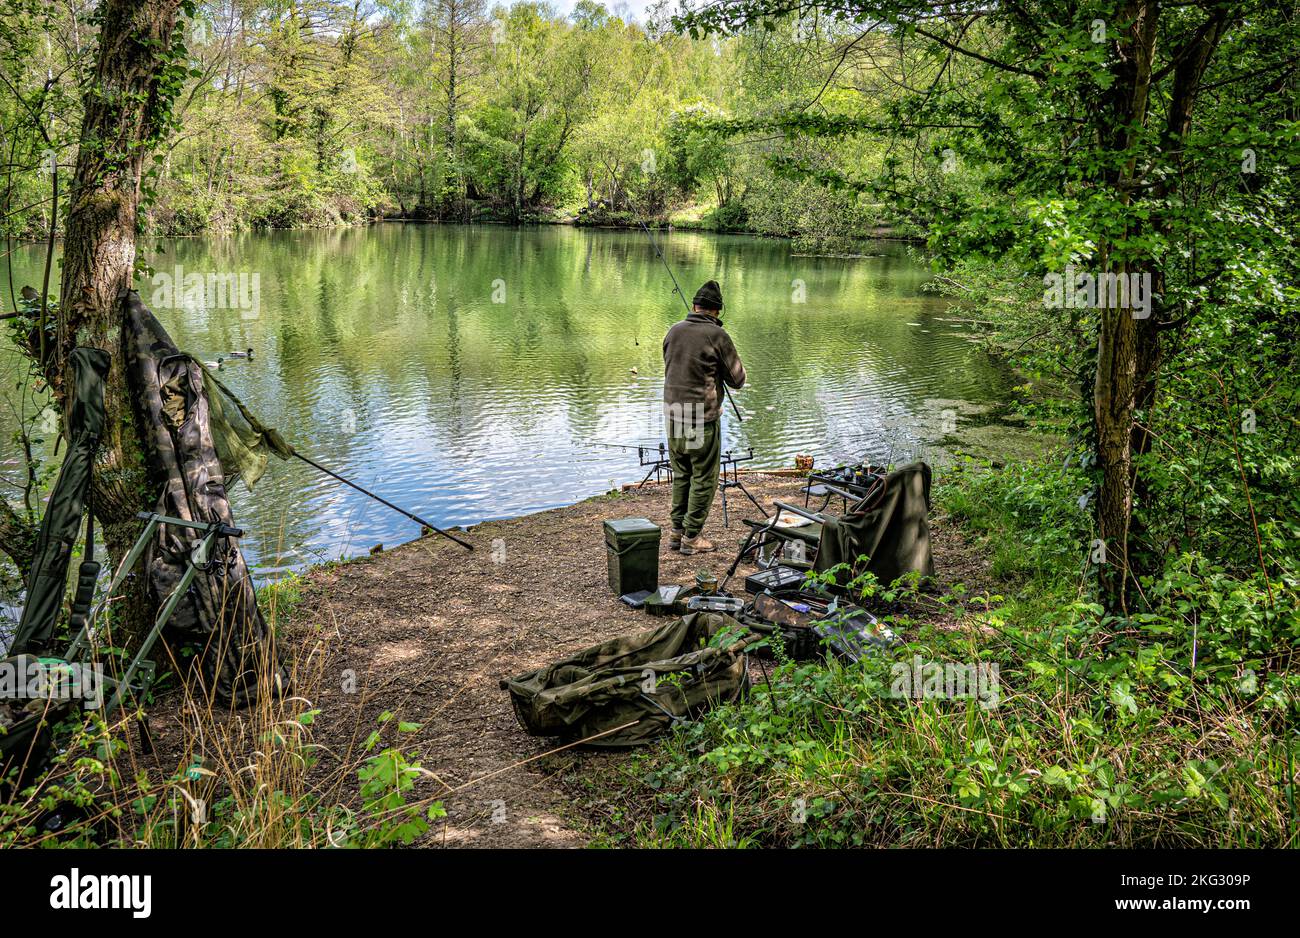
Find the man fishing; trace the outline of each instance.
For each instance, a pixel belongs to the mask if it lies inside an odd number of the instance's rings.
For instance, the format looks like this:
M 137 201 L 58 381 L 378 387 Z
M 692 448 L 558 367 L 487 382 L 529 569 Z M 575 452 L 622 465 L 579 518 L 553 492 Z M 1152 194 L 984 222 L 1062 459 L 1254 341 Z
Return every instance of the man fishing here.
M 668 330 L 663 346 L 665 369 L 664 402 L 670 461 L 673 472 L 670 548 L 685 555 L 716 550 L 716 545 L 701 534 L 718 487 L 721 446 L 720 416 L 726 385 L 738 390 L 745 385 L 746 373 L 736 349 L 719 316 L 724 304 L 718 282 L 710 280 L 695 295 L 691 312 Z

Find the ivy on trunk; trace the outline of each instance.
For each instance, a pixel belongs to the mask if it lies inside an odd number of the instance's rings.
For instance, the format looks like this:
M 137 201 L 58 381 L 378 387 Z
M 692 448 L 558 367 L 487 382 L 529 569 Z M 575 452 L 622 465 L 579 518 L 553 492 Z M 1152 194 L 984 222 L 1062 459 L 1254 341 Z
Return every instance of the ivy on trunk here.
M 171 105 L 188 72 L 177 22 L 180 12 L 193 12 L 191 0 L 105 0 L 99 12 L 99 44 L 93 75 L 84 95 L 84 117 L 67 212 L 61 294 L 54 352 L 45 368 L 56 398 L 66 412 L 70 387 L 69 352 L 78 345 L 102 348 L 113 357 L 106 390 L 106 428 L 92 490 L 93 504 L 111 557 L 123 558 L 139 531 L 135 514 L 154 502 L 126 378 L 121 339 L 123 296 L 130 289 L 137 262 L 138 216 L 150 177 L 145 165 L 171 126 Z M 147 626 L 153 613 L 144 576 L 128 579 L 128 594 L 122 612 L 127 641 Z

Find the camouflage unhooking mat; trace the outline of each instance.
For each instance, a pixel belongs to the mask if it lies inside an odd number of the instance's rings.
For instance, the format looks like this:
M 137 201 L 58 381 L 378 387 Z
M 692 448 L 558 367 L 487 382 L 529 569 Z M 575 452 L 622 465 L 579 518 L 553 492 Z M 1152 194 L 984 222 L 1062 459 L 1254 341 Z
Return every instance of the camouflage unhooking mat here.
M 612 639 L 533 672 L 500 682 L 502 688 L 508 690 L 520 723 L 531 736 L 550 736 L 595 747 L 621 748 L 641 745 L 711 706 L 740 698 L 749 688 L 746 647 L 761 638 L 728 615 L 698 611 L 648 631 Z
M 153 482 L 161 492 L 153 508 L 156 513 L 204 523 L 215 521 L 235 525 L 227 495 L 227 480 L 214 438 L 203 366 L 179 350 L 133 290 L 126 299 L 126 323 L 123 339 L 130 386 L 143 428 L 153 435 L 144 440 Z M 239 548 L 233 542 L 223 542 L 209 569 L 198 577 L 169 620 L 165 634 L 169 641 L 198 647 L 207 690 L 220 698 L 243 706 L 263 691 L 277 693 L 287 690 L 288 674 L 280 664 L 271 633 L 257 606 L 253 582 Z M 185 571 L 192 533 L 162 524 L 144 559 L 152 593 L 158 601 L 170 594 Z

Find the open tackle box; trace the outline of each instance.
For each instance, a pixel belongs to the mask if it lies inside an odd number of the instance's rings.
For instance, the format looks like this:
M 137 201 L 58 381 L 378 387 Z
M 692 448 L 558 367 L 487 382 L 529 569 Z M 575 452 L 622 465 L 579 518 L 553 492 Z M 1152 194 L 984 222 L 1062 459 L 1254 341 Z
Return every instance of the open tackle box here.
M 755 631 L 771 634 L 779 630 L 787 654 L 798 661 L 821 657 L 828 650 L 847 660 L 855 662 L 873 651 L 885 650 L 899 641 L 896 634 L 865 608 L 852 603 L 820 584 L 803 584 L 803 573 L 787 567 L 774 567 L 761 572 L 768 575 L 757 581 L 755 575 L 746 579 L 746 590 L 754 595 L 737 617 Z

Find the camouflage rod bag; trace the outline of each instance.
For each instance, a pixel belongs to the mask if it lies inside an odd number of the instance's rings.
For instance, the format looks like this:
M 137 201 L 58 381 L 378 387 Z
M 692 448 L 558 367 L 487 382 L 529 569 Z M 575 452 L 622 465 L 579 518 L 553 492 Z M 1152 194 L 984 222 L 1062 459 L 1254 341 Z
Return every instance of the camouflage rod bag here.
M 229 480 L 219 453 L 219 437 L 213 434 L 225 424 L 213 419 L 204 366 L 179 350 L 133 290 L 126 298 L 126 324 L 123 339 L 132 394 L 138 410 L 150 472 L 160 493 L 152 509 L 159 514 L 202 523 L 219 522 L 235 526 L 226 487 L 239 469 L 231 465 Z M 253 582 L 238 546 L 221 538 L 221 548 L 174 611 L 164 634 L 198 649 L 207 691 L 238 705 L 249 703 L 263 692 L 280 693 L 287 689 L 288 675 L 280 663 L 273 636 L 258 607 Z M 162 524 L 144 559 L 151 592 L 160 601 L 169 595 L 185 573 L 192 532 Z
M 644 744 L 713 705 L 738 700 L 749 688 L 747 647 L 760 638 L 728 615 L 698 611 L 648 631 L 612 639 L 545 667 L 500 683 L 509 693 L 519 721 L 528 733 L 601 748 L 625 748 Z

